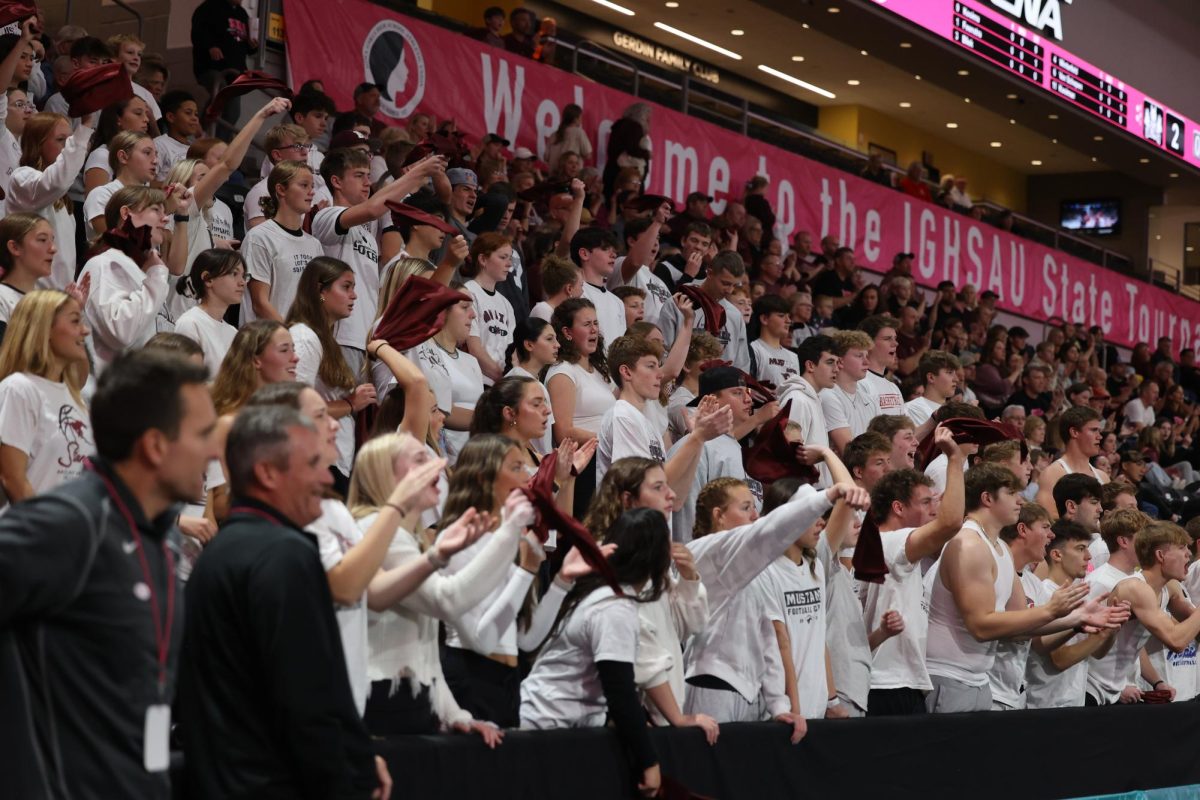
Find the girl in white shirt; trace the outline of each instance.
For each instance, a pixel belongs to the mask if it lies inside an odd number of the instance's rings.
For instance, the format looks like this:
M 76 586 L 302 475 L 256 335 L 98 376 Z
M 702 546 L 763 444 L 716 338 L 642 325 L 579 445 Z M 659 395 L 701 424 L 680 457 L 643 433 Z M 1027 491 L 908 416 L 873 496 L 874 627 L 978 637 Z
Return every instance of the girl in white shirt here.
M 113 180 L 113 172 L 109 162 L 109 143 L 120 131 L 132 131 L 144 134 L 148 132 L 151 119 L 149 107 L 143 99 L 135 95 L 127 99 L 106 107 L 100 114 L 90 151 L 85 162 L 83 171 L 84 191 L 88 192 Z
M 71 123 L 65 116 L 44 112 L 33 115 L 27 122 L 22 140 L 21 166 L 12 173 L 6 206 L 9 213 L 32 212 L 46 218 L 53 228 L 58 249 L 50 278 L 42 282 L 42 287 L 64 289 L 74 280 L 77 265 L 75 241 L 76 226 L 72 205 L 66 194 L 83 165 L 96 120 L 96 114 L 87 115 L 72 134 Z
M 57 249 L 53 229 L 49 222 L 36 214 L 26 213 L 9 214 L 0 221 L 0 268 L 3 272 L 3 278 L 0 282 L 0 342 L 4 338 L 6 327 L 18 302 L 36 287 L 39 280 L 48 278 L 51 274 Z
M 236 248 L 240 244 L 240 240 L 234 239 L 233 213 L 229 206 L 218 197 L 214 197 L 211 205 L 205 212 L 205 221 L 213 241 L 213 246 L 228 249 Z M 228 163 L 225 159 L 229 146 L 226 142 L 214 137 L 196 139 L 188 149 L 187 158 L 198 160 L 214 171 L 223 162 Z M 248 124 L 253 124 L 252 119 Z
M 9 501 L 16 502 L 49 490 L 81 473 L 85 457 L 94 453 L 93 437 L 81 390 L 87 375 L 87 355 L 84 342 L 88 332 L 78 300 L 55 290 L 32 291 L 17 305 L 11 320 L 11 330 L 0 349 L 0 466 L 0 482 Z
M 555 441 L 561 441 L 570 438 L 582 443 L 597 437 L 604 414 L 616 403 L 615 387 L 611 384 L 595 307 L 584 297 L 564 301 L 554 311 L 552 323 L 560 343 L 560 361 L 547 372 L 546 383 L 550 396 L 555 421 L 553 427 Z M 595 488 L 595 464 L 594 459 L 578 478 L 574 502 L 574 517 L 583 518 Z
M 517 364 L 507 371 L 506 376 L 527 377 L 537 381 L 544 397 L 546 408 L 551 409 L 549 393 L 539 376 L 557 361 L 560 347 L 553 328 L 548 321 L 534 317 L 528 317 L 518 322 L 513 334 L 513 341 L 505 355 L 504 360 L 506 364 Z M 553 449 L 552 428 L 554 419 L 552 408 L 544 435 L 532 442 L 534 450 L 541 455 L 547 455 Z
M 114 230 L 104 240 L 106 248 L 89 259 L 81 273 L 81 281 L 90 279 L 91 285 L 85 311 L 92 333 L 92 346 L 97 373 L 101 372 L 113 358 L 125 349 L 142 345 L 156 333 L 156 318 L 168 292 L 168 270 L 157 250 L 162 241 L 166 218 L 164 210 L 165 198 L 161 190 L 140 186 L 123 187 L 112 196 L 105 210 L 106 224 Z M 140 263 L 120 249 L 120 240 L 116 233 L 128 221 L 136 228 L 150 227 L 150 250 L 140 256 Z
M 204 361 L 211 378 L 215 376 L 237 333 L 237 329 L 223 320 L 230 305 L 240 302 L 245 286 L 245 267 L 241 256 L 233 250 L 206 249 L 193 260 L 190 274 L 182 277 L 176 287 L 176 293 L 186 293 L 197 300 L 198 304 L 183 313 L 175 322 L 175 332 L 187 336 L 197 342 L 204 350 Z
M 474 297 L 476 317 L 473 321 L 466 348 L 478 361 L 483 372 L 485 385 L 490 385 L 499 379 L 510 365 L 503 360 L 513 338 L 513 331 L 516 321 L 511 302 L 496 290 L 496 285 L 506 279 L 511 268 L 513 252 L 510 240 L 501 233 L 489 232 L 478 236 L 472 244 L 468 258 L 460 268 L 460 274 L 469 279 L 464 288 Z
M 295 296 L 300 276 L 308 262 L 313 258 L 323 255 L 323 248 L 316 238 L 303 231 L 303 219 L 312 206 L 314 194 L 314 175 L 308 165 L 300 161 L 283 161 L 274 167 L 266 180 L 270 195 L 262 200 L 262 208 L 268 219 L 247 233 L 241 249 L 246 262 L 250 280 L 241 307 L 242 323 L 261 318 L 284 320 Z
M 84 218 L 90 228 L 88 235 L 89 240 L 94 240 L 109 227 L 106 217 L 106 208 L 111 197 L 122 188 L 136 186 L 147 186 L 155 177 L 157 155 L 153 139 L 145 132 L 126 130 L 115 135 L 109 144 L 109 164 L 114 176 L 113 180 L 88 192 L 84 202 Z
M 349 317 L 356 299 L 354 271 L 344 261 L 321 255 L 309 261 L 300 278 L 295 299 L 287 316 L 287 321 L 299 359 L 297 367 L 297 380 L 313 386 L 330 405 L 329 414 L 338 421 L 336 470 L 347 487 L 354 455 L 354 414 L 375 402 L 376 392 L 372 383 L 355 385 L 355 377 L 334 337 L 334 329 L 338 322 Z
M 447 456 L 452 467 L 456 462 L 458 454 L 466 445 L 475 406 L 484 389 L 482 373 L 477 360 L 459 346 L 468 339 L 471 324 L 476 314 L 472 301 L 465 299 L 447 309 L 442 329 L 430 339 L 408 352 L 410 357 L 415 361 L 426 376 L 437 398 L 438 406 L 447 412 L 445 436 L 447 448 Z M 463 285 L 453 281 L 449 288 L 463 290 Z

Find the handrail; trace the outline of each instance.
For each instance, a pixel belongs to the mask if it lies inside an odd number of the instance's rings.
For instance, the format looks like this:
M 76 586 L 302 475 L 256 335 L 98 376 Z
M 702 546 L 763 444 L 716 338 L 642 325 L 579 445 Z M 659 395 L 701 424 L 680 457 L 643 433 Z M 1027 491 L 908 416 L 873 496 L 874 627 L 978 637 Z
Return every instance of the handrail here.
M 135 9 L 122 0 L 112 0 L 113 3 L 135 17 L 137 24 L 137 34 L 139 38 L 142 38 L 144 23 L 143 15 Z M 68 6 L 68 20 L 69 18 L 70 10 Z
M 606 62 L 615 66 L 621 66 L 631 70 L 633 74 L 633 96 L 639 96 L 640 80 L 640 71 L 636 63 L 621 56 L 605 46 L 587 39 L 581 39 L 577 45 L 556 38 L 555 45 L 562 45 L 570 48 L 572 52 L 571 72 L 579 75 L 578 62 L 581 51 L 596 51 L 592 57 Z

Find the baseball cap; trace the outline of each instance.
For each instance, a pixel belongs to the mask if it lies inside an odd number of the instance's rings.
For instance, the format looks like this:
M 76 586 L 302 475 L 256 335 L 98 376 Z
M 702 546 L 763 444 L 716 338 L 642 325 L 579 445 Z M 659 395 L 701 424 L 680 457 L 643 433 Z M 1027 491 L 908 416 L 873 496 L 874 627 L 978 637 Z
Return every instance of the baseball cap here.
M 914 259 L 915 257 L 914 253 L 908 252 L 899 252 L 894 255 L 893 261 L 893 265 L 897 264 L 904 260 L 909 259 Z
M 468 185 L 478 191 L 479 185 L 477 175 L 473 170 L 465 168 L 455 168 L 445 171 L 452 188 L 461 185 Z
M 698 201 L 712 202 L 714 198 L 713 197 L 702 192 L 697 191 L 689 194 L 686 199 L 687 203 Z
M 515 148 L 513 157 L 517 160 L 521 160 L 534 159 L 535 157 L 534 153 L 529 148 L 523 147 Z
M 369 137 L 360 131 L 351 129 L 340 132 L 331 139 L 329 149 L 333 150 L 346 148 L 350 148 L 362 145 L 370 145 Z
M 697 397 L 688 404 L 695 407 L 706 396 L 730 388 L 747 386 L 744 374 L 740 369 L 732 366 L 717 366 L 704 371 L 700 376 Z
M 494 133 L 488 133 L 483 139 L 481 143 L 485 145 L 491 143 L 499 143 L 506 147 L 510 145 L 509 140 L 505 139 Z

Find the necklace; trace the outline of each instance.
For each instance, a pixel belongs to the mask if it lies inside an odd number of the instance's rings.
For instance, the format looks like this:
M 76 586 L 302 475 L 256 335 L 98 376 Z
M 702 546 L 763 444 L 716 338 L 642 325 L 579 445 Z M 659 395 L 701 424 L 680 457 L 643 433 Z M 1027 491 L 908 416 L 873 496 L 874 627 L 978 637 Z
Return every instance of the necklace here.
M 450 358 L 457 360 L 459 356 L 459 351 L 457 347 L 452 351 L 443 346 L 435 337 L 432 341 L 440 349 Z

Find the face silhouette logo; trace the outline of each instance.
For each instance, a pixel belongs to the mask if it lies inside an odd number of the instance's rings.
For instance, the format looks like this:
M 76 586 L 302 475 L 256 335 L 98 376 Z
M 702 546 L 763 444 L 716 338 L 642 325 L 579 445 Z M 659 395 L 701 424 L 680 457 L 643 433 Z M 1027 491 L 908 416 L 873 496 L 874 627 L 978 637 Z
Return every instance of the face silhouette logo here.
M 366 36 L 362 50 L 365 82 L 373 83 L 381 87 L 382 94 L 380 110 L 383 114 L 396 119 L 405 119 L 415 111 L 423 96 L 426 82 L 426 68 L 421 51 L 415 37 L 405 26 L 394 20 L 385 20 L 376 24 Z

